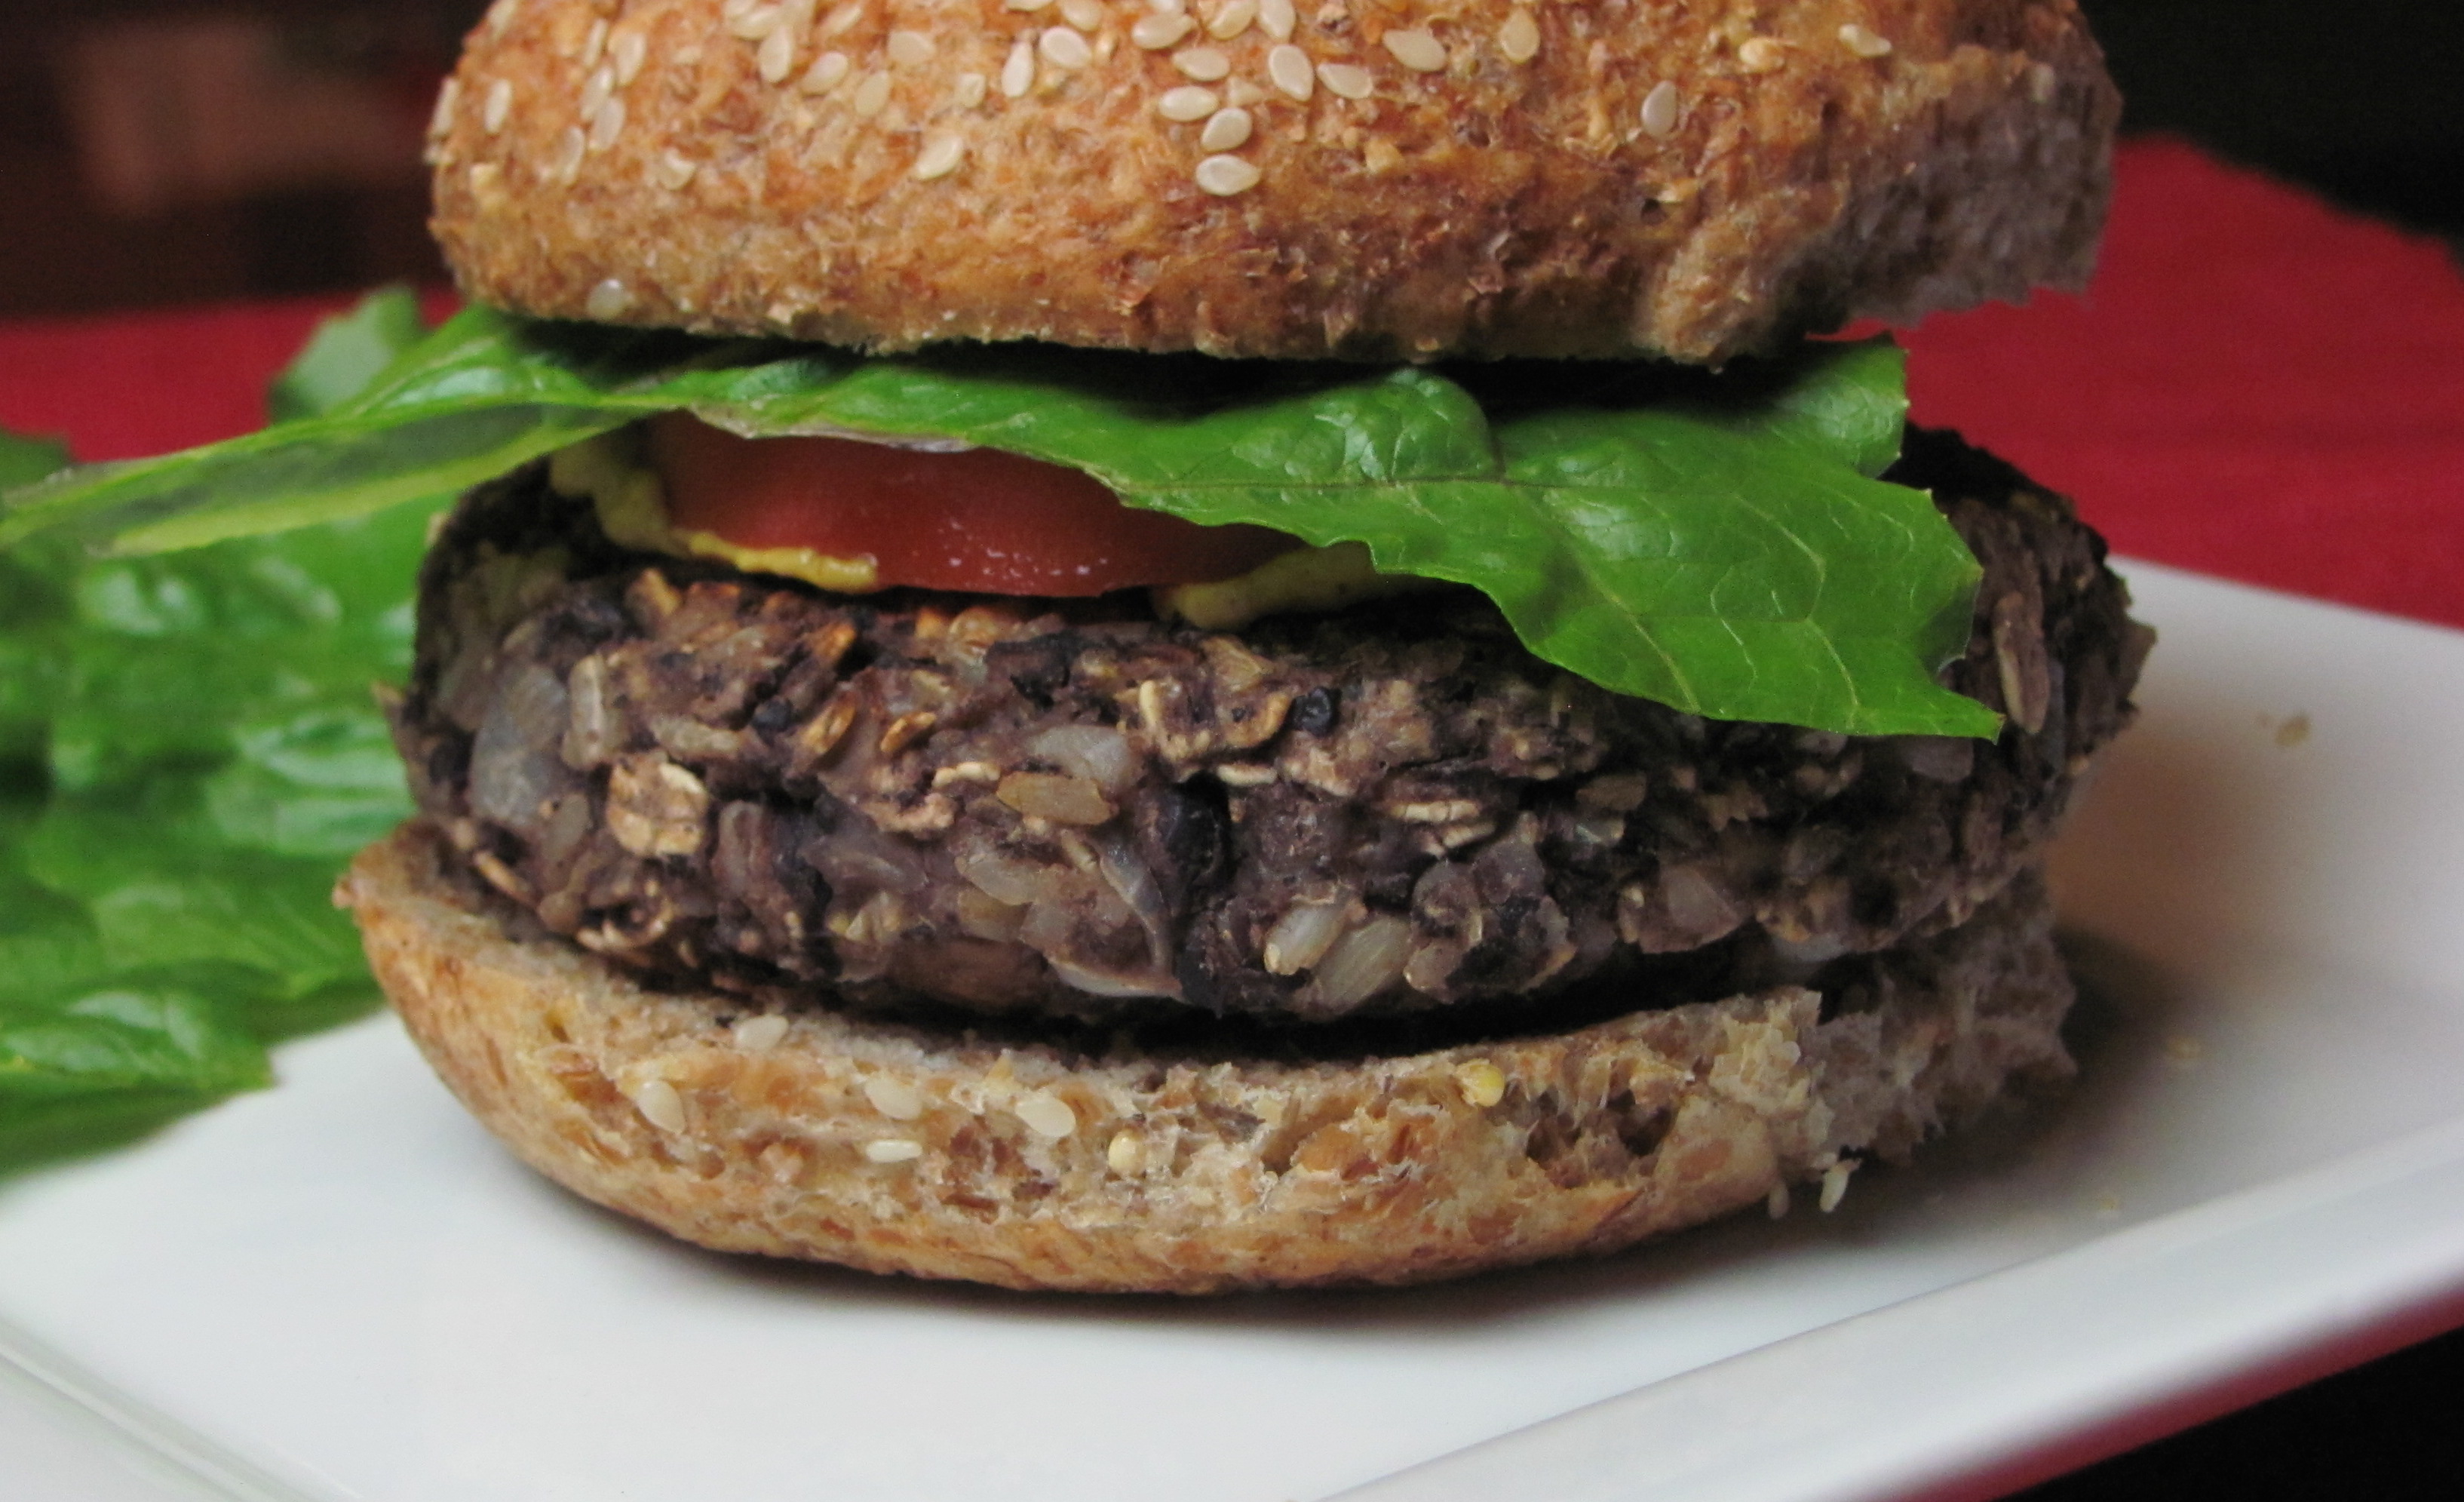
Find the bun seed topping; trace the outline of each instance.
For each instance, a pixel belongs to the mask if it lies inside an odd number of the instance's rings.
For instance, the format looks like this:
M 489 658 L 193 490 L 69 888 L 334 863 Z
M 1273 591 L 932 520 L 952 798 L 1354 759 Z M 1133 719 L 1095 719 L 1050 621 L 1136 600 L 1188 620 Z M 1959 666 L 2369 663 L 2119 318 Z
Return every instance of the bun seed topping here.
M 752 73 L 769 86 L 801 91 L 825 106 L 905 128 L 913 112 L 935 118 L 920 137 L 911 175 L 928 182 L 962 176 L 971 149 L 966 116 L 1068 86 L 1073 75 L 1099 75 L 1112 88 L 1125 68 L 1155 92 L 1155 111 L 1167 121 L 1203 126 L 1188 138 L 1190 181 L 1209 195 L 1238 196 L 1263 181 L 1263 166 L 1239 152 L 1272 134 L 1307 140 L 1307 120 L 1292 118 L 1323 90 L 1331 109 L 1374 99 L 1382 93 L 1442 87 L 1448 77 L 1498 65 L 1518 69 L 1543 55 L 1549 34 L 1534 10 L 1516 9 L 1485 36 L 1437 20 L 1369 32 L 1335 5 L 1306 20 L 1291 0 L 1214 0 L 1192 10 L 1186 0 L 1004 0 L 1003 9 L 1044 24 L 990 40 L 994 50 L 979 61 L 978 37 L 886 27 L 873 0 L 847 0 L 823 12 L 819 0 L 726 0 L 709 43 L 676 50 L 676 61 L 698 61 L 710 45 L 745 48 Z M 569 49 L 580 83 L 569 122 L 534 171 L 549 184 L 569 184 L 621 139 L 627 119 L 624 93 L 664 61 L 643 23 L 599 19 Z M 1664 139 L 1682 123 L 1683 103 L 1673 83 L 1651 89 L 1632 127 Z M 502 134 L 517 104 L 510 81 L 496 77 L 477 91 L 479 127 L 491 137 Z M 1735 61 L 1748 74 L 1785 67 L 1787 45 L 1759 35 L 1738 45 Z M 652 166 L 653 181 L 676 192 L 693 183 L 700 164 L 671 149 Z M 1839 45 L 1859 58 L 1886 58 L 1893 44 L 1867 26 L 1839 27 Z M 439 95 L 429 137 L 441 144 L 464 104 L 458 79 Z M 473 189 L 501 196 L 508 164 L 481 163 L 470 168 Z M 498 0 L 485 24 L 501 33 L 525 0 Z M 950 76 L 919 91 L 900 81 L 941 68 Z M 1139 59 L 1147 55 L 1170 65 L 1168 73 Z M 1374 166 L 1400 160 L 1389 149 Z M 912 102 L 888 120 L 902 95 Z

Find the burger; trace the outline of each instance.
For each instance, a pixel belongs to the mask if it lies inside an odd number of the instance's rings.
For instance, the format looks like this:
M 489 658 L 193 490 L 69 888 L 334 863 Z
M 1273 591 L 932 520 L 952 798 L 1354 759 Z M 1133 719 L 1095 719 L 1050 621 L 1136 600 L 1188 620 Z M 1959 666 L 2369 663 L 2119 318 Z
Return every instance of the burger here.
M 2103 210 L 2116 96 L 2069 0 L 1525 5 L 1519 0 L 501 0 L 473 34 L 431 132 L 438 235 L 473 306 L 338 410 L 229 447 L 210 475 L 107 476 L 121 536 L 149 546 L 476 483 L 442 525 L 420 581 L 415 672 L 387 706 L 421 814 L 361 858 L 340 887 L 393 1005 L 447 1084 L 527 1161 L 575 1191 L 701 1245 L 1023 1288 L 1165 1292 L 1425 1280 L 1628 1244 L 1803 1191 L 1834 1205 L 1852 1172 L 2070 1071 L 2042 856 L 2073 791 L 2120 728 L 2148 636 L 2069 505 L 1953 435 L 1906 428 L 1895 348 L 1806 336 L 2083 279 Z

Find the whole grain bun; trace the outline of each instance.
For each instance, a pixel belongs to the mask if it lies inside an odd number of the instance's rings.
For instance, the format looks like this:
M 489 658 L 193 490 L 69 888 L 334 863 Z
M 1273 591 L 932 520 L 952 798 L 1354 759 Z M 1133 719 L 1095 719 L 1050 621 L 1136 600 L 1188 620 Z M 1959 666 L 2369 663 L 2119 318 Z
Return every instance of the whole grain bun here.
M 376 972 L 421 1049 L 471 1110 L 533 1165 L 579 1193 L 705 1246 L 1022 1288 L 1201 1292 L 1243 1287 L 1417 1282 L 1566 1254 L 1607 1251 L 1762 1201 L 1779 1185 L 1842 1172 L 1842 1153 L 1903 1154 L 1926 1134 L 1976 1112 L 2008 1083 L 2062 1077 L 2071 1067 L 2056 1032 L 2070 997 L 2040 881 L 2028 873 L 1966 924 L 1881 962 L 1824 1017 L 1815 994 L 1793 986 L 1647 1011 L 1557 1035 L 1510 1038 L 1403 1056 L 1299 1061 L 1163 1050 L 1093 1055 L 849 1017 L 805 1002 L 649 991 L 605 961 L 549 937 L 516 938 L 482 889 L 461 883 L 441 835 L 415 822 L 361 855 L 337 895 L 355 910 Z
M 962 338 L 1287 358 L 1657 354 L 1710 362 L 1857 316 L 1893 320 L 2083 279 L 2104 211 L 2117 97 L 2072 0 L 1199 0 L 1185 13 L 1133 0 L 502 0 L 475 33 L 434 118 L 435 229 L 469 296 L 540 316 L 795 337 L 889 350 Z

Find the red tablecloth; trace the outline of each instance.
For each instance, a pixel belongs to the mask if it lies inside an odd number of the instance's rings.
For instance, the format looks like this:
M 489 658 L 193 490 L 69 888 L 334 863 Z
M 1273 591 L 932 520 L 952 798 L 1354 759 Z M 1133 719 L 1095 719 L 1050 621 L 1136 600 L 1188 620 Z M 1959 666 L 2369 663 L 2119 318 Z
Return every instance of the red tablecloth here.
M 2341 212 L 2300 190 L 2219 165 L 2180 144 L 2151 143 L 2126 147 L 2101 264 L 2085 300 L 2041 296 L 2027 309 L 1995 307 L 1928 321 L 1909 339 L 1918 419 L 1958 427 L 2069 495 L 2120 549 L 2164 563 L 2464 627 L 2464 279 L 2444 245 Z
M 2342 213 L 2301 191 L 2218 164 L 2181 144 L 2152 141 L 2126 146 L 2102 266 L 2085 299 L 2043 295 L 2027 308 L 1997 307 L 1931 320 L 1909 337 L 1919 420 L 1958 427 L 2069 494 L 2122 550 L 2162 562 L 2464 627 L 2464 278 L 2441 245 Z M 157 453 L 245 431 L 262 421 L 261 388 L 334 299 L 0 325 L 0 427 L 66 435 L 82 459 Z

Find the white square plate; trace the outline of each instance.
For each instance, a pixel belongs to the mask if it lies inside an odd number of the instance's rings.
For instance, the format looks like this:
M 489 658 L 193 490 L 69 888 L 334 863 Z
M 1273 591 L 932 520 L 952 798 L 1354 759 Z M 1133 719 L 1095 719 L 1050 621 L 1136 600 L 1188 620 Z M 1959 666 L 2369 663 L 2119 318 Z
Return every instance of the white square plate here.
M 1621 1257 L 1413 1292 L 1173 1300 L 1030 1297 L 718 1257 L 671 1244 L 561 1194 L 500 1155 L 382 1019 L 285 1049 L 280 1089 L 232 1102 L 132 1150 L 0 1185 L 0 1454 L 21 1502 L 137 1502 L 203 1497 L 382 1502 L 761 1502 L 787 1498 L 1284 1502 L 1344 1491 L 1396 1498 L 1843 1498 L 1992 1491 L 2464 1316 L 2464 635 L 2134 565 L 2132 584 L 2165 637 L 2142 692 L 2146 718 L 2117 752 L 2071 836 L 2057 872 L 2088 989 L 2082 1085 L 2054 1110 L 1941 1146 L 1909 1170 L 1865 1172 L 1837 1214 L 1740 1219 Z

